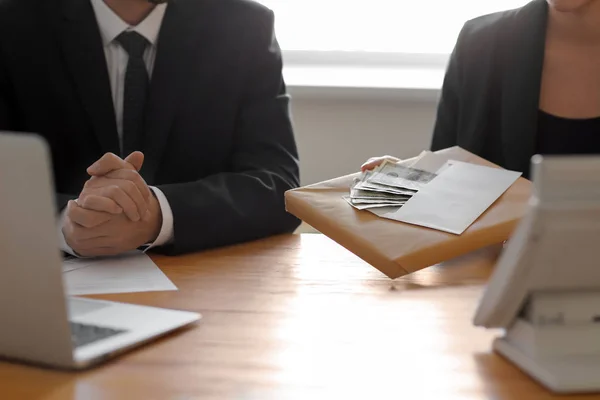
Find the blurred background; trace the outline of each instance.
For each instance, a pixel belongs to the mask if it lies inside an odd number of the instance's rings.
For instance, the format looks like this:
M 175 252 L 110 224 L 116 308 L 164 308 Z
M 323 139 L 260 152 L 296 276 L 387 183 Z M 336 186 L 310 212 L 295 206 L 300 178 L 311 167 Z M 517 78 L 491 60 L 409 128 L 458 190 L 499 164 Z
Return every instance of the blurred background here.
M 429 146 L 434 120 L 437 101 L 449 55 L 464 22 L 477 16 L 523 6 L 529 0 L 327 0 L 257 0 L 275 11 L 277 37 L 284 53 L 284 74 L 292 100 L 292 109 L 301 159 L 302 184 L 306 185 L 356 171 L 364 160 L 374 155 L 391 154 L 402 158 L 413 156 Z

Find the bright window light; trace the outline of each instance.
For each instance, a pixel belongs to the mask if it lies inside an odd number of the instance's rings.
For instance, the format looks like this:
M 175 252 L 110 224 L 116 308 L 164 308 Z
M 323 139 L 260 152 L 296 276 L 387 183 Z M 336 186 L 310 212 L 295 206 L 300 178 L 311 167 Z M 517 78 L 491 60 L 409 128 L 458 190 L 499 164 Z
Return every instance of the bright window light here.
M 529 0 L 332 0 L 258 0 L 274 11 L 276 16 L 276 32 L 283 51 L 351 52 L 447 54 L 453 49 L 457 35 L 465 21 L 474 17 L 498 11 L 519 7 L 526 4 Z

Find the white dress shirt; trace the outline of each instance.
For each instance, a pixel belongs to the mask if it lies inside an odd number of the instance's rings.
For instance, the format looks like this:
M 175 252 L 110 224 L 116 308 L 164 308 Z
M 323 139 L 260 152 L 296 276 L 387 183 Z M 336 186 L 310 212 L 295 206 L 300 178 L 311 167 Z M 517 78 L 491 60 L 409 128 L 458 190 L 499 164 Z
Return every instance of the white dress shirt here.
M 125 22 L 107 6 L 103 0 L 91 0 L 99 27 L 107 63 L 119 139 L 122 147 L 123 126 L 123 102 L 126 71 L 129 55 L 115 39 L 124 31 L 135 31 L 148 40 L 149 44 L 144 54 L 144 60 L 151 79 L 156 55 L 157 40 L 166 10 L 167 4 L 157 4 L 150 14 L 137 26 L 131 26 Z M 160 189 L 150 186 L 157 199 L 162 213 L 162 227 L 156 240 L 147 249 L 167 244 L 173 240 L 174 232 L 172 210 L 166 197 Z M 73 250 L 67 245 L 61 232 L 62 250 L 74 255 Z

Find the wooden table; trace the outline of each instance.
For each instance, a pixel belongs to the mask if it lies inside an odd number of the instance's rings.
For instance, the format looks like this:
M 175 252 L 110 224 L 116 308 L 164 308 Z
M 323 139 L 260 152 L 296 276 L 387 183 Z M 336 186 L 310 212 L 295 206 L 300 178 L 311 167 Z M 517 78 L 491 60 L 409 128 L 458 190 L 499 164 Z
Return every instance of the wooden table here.
M 491 341 L 497 333 L 473 327 L 471 321 L 483 284 L 490 273 L 498 250 L 489 249 L 421 271 L 393 282 L 335 243 L 320 235 L 291 235 L 179 258 L 155 257 L 155 261 L 179 288 L 179 292 L 167 292 L 101 296 L 106 299 L 149 305 L 199 311 L 204 317 L 200 324 L 135 351 L 99 368 L 84 373 L 65 373 L 0 362 L 0 399 L 235 399 L 265 400 L 270 399 L 544 399 L 554 397 L 502 358 L 490 352 Z

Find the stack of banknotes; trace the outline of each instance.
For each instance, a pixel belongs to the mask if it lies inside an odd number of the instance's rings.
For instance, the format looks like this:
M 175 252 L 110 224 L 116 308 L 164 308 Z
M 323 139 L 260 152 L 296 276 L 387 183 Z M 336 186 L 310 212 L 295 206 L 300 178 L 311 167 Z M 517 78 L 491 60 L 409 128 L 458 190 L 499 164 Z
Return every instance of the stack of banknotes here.
M 360 177 L 355 179 L 350 189 L 350 194 L 343 198 L 354 208 L 362 210 L 385 207 L 401 207 L 421 188 L 437 176 L 439 166 L 444 164 L 445 160 L 440 161 L 434 153 L 424 152 L 410 164 L 386 161 L 372 171 L 366 171 Z M 418 168 L 419 163 L 423 165 L 433 164 L 435 173 Z

